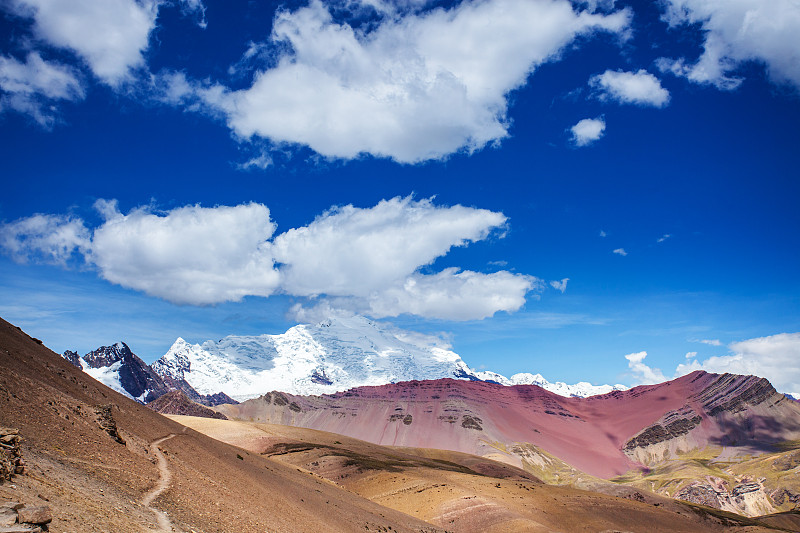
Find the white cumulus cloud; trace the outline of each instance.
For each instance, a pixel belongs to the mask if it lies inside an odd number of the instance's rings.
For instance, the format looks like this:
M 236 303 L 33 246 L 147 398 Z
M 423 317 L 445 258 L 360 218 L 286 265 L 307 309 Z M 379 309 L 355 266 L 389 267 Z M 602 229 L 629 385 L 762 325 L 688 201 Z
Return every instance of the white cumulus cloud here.
M 486 239 L 492 232 L 504 230 L 507 220 L 502 213 L 461 206 L 436 207 L 432 201 L 395 198 L 365 209 L 349 205 L 330 209 L 308 225 L 273 236 L 276 227 L 266 206 L 254 203 L 230 207 L 185 206 L 161 214 L 144 207 L 122 214 L 114 201 L 98 201 L 95 206 L 106 221 L 92 231 L 79 219 L 41 214 L 0 226 L 0 248 L 17 261 L 36 260 L 64 265 L 78 251 L 105 280 L 177 303 L 201 305 L 281 293 L 305 298 L 294 314 L 311 313 L 306 307 L 334 308 L 381 317 L 408 314 L 452 320 L 482 319 L 499 311 L 514 312 L 524 304 L 528 291 L 541 289 L 542 283 L 535 277 L 503 271 L 488 274 L 449 268 L 434 273 L 420 272 L 455 247 Z
M 730 355 L 714 356 L 702 361 L 693 360 L 686 364 L 679 365 L 676 370 L 676 375 L 683 375 L 696 370 L 702 370 L 719 373 L 751 374 L 766 378 L 781 392 L 786 392 L 800 398 L 800 333 L 782 333 L 774 335 L 735 342 L 729 345 Z
M 696 63 L 691 63 L 684 58 L 676 60 L 662 59 L 659 64 L 663 70 L 668 70 L 696 82 L 712 84 L 722 89 L 734 89 L 741 83 L 741 79 L 735 76 L 735 71 L 743 62 L 754 61 L 764 64 L 771 79 L 777 83 L 789 83 L 800 89 L 800 4 L 795 0 L 666 0 L 665 20 L 673 27 L 685 24 L 700 24 L 704 33 L 703 51 Z
M 0 113 L 7 108 L 30 116 L 42 126 L 51 126 L 55 120 L 53 103 L 60 100 L 75 101 L 83 99 L 86 94 L 76 72 L 71 68 L 56 62 L 45 61 L 38 52 L 29 52 L 24 62 L 18 60 L 13 57 L 0 56 Z
M 377 318 L 406 313 L 433 318 L 456 320 L 470 320 L 486 318 L 499 311 L 514 312 L 524 305 L 526 294 L 534 288 L 539 288 L 541 282 L 533 277 L 503 271 L 487 274 L 450 268 L 433 275 L 415 274 L 407 278 L 403 283 L 372 294 L 368 297 L 369 314 Z
M 648 384 L 654 384 L 663 382 L 667 379 L 659 368 L 652 368 L 643 362 L 647 355 L 647 351 L 642 352 L 632 353 L 624 356 L 628 361 L 628 366 L 634 375 L 637 385 Z
M 604 119 L 600 118 L 591 119 L 587 118 L 581 120 L 576 124 L 570 128 L 572 136 L 572 142 L 578 147 L 586 146 L 598 140 L 603 136 L 606 126 Z
M 466 1 L 450 7 L 383 17 L 368 31 L 335 20 L 327 6 L 318 0 L 312 0 L 308 6 L 292 11 L 280 11 L 274 21 L 270 47 L 280 51 L 274 67 L 257 72 L 251 87 L 234 91 L 222 85 L 195 84 L 194 98 L 225 116 L 229 127 L 242 139 L 260 138 L 304 145 L 329 158 L 353 158 L 365 153 L 407 163 L 443 158 L 459 150 L 474 151 L 508 136 L 507 94 L 524 84 L 539 65 L 554 60 L 576 37 L 604 30 L 624 36 L 631 18 L 628 9 L 606 14 L 576 11 L 568 0 L 498 0 Z
M 486 238 L 491 230 L 503 227 L 507 218 L 501 213 L 461 206 L 437 207 L 429 200 L 414 201 L 410 197 L 385 200 L 370 208 L 357 208 L 351 205 L 335 208 L 323 214 L 307 226 L 289 230 L 274 239 L 274 252 L 276 260 L 283 264 L 283 286 L 292 294 L 313 296 L 318 294 L 366 296 L 388 284 L 404 280 L 421 266 L 429 264 L 455 246 L 461 246 Z
M 107 218 L 106 222 L 94 231 L 90 257 L 105 280 L 180 304 L 207 304 L 225 301 L 236 301 L 248 295 L 269 296 L 279 287 L 279 274 L 274 268 L 268 239 L 273 235 L 276 226 L 270 219 L 269 210 L 261 204 L 248 204 L 231 207 L 204 208 L 197 206 L 181 207 L 161 216 L 142 209 L 123 215 L 107 204 L 101 204 Z
M 158 9 L 160 2 L 156 0 L 10 0 L 10 5 L 17 15 L 32 18 L 34 22 L 34 32 L 37 37 L 51 45 L 73 51 L 86 62 L 95 76 L 109 85 L 116 86 L 130 77 L 131 70 L 144 65 L 143 52 L 147 49 L 150 33 L 155 28 Z
M 589 80 L 589 84 L 601 100 L 612 100 L 624 104 L 633 104 L 643 106 L 664 107 L 669 103 L 670 95 L 668 91 L 662 87 L 659 79 L 641 68 L 638 72 L 629 72 L 608 70 L 601 74 L 594 76 Z
M 623 248 L 617 248 L 612 251 L 612 253 L 622 256 L 627 256 L 628 254 L 628 252 Z

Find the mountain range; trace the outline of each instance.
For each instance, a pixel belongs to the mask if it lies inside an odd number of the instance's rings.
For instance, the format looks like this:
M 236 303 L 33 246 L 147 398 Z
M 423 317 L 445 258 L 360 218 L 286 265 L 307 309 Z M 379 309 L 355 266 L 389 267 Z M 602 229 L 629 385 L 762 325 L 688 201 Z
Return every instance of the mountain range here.
M 237 405 L 221 405 L 215 409 L 233 419 L 322 430 L 388 446 L 444 449 L 467 453 L 516 466 L 548 482 L 599 490 L 621 476 L 643 489 L 754 517 L 796 507 L 800 502 L 800 405 L 777 392 L 765 378 L 698 371 L 668 382 L 584 398 L 560 396 L 533 385 L 504 386 L 494 383 L 444 379 L 355 388 L 342 393 L 320 396 L 298 396 L 275 391 Z M 756 456 L 763 462 L 756 468 L 742 467 Z
M 64 357 L 112 388 L 135 399 L 149 401 L 171 389 L 180 388 L 191 399 L 207 405 L 215 405 L 233 399 L 240 401 L 256 397 L 273 390 L 302 395 L 314 395 L 340 392 L 359 386 L 380 385 L 405 381 L 450 378 L 498 383 L 504 385 L 534 384 L 559 395 L 583 397 L 626 389 L 623 385 L 595 385 L 585 382 L 569 385 L 561 382 L 551 383 L 539 374 L 519 373 L 508 378 L 492 371 L 477 371 L 469 367 L 458 354 L 443 346 L 435 339 L 403 330 L 359 316 L 331 318 L 314 325 L 300 324 L 282 334 L 253 336 L 229 336 L 217 341 L 191 344 L 179 337 L 165 355 L 148 367 L 123 343 L 101 348 L 81 358 L 73 351 L 64 352 Z M 109 355 L 102 357 L 93 356 L 95 352 Z
M 656 533 L 761 533 L 798 530 L 798 513 L 786 512 L 752 519 L 702 505 L 669 498 L 624 483 L 604 482 L 589 490 L 547 484 L 522 461 L 522 468 L 486 457 L 444 449 L 385 446 L 337 434 L 294 426 L 186 416 L 166 417 L 109 388 L 7 322 L 0 320 L 0 428 L 22 445 L 13 449 L 25 468 L 0 479 L 0 517 L 16 519 L 18 507 L 49 507 L 51 531 L 139 533 L 143 531 L 225 533 L 238 531 L 305 532 L 395 532 L 399 533 L 637 531 Z M 585 418 L 587 427 L 599 424 L 601 407 L 622 404 L 621 421 L 608 423 L 611 434 L 638 426 L 624 420 L 645 403 L 671 407 L 684 392 L 703 406 L 702 416 L 742 423 L 741 431 L 748 433 L 747 420 L 753 421 L 754 437 L 772 439 L 790 436 L 789 430 L 781 428 L 784 403 L 756 378 L 705 375 L 682 381 L 682 391 L 672 384 L 605 395 L 620 401 L 557 397 L 535 386 L 504 386 L 486 382 L 448 379 L 368 387 L 324 397 L 294 397 L 280 393 L 268 394 L 270 406 L 301 418 L 356 420 L 363 429 L 367 413 L 388 414 L 386 420 L 375 418 L 375 426 L 436 431 L 442 446 L 449 442 L 448 434 L 484 432 L 496 435 L 528 431 L 531 424 L 510 398 L 539 397 L 561 405 L 564 412 Z M 173 391 L 162 404 L 186 406 L 183 391 Z M 426 405 L 441 401 L 442 413 L 426 421 Z M 355 410 L 335 414 L 323 403 L 335 401 Z M 263 395 L 240 406 L 243 411 L 264 403 Z M 783 456 L 779 465 L 792 475 L 792 457 Z M 476 411 L 465 420 L 453 402 Z M 542 420 L 573 420 L 566 416 L 541 413 Z M 769 431 L 763 432 L 752 416 L 760 412 Z M 23 524 L 13 524 L 10 531 L 34 531 Z M 481 418 L 475 399 L 481 397 L 484 405 Z M 459 416 L 453 423 L 440 420 L 439 416 Z M 10 444 L 3 438 L 0 461 Z M 750 489 L 740 482 L 739 493 Z M 556 430 L 568 427 L 551 422 Z M 436 441 L 436 435 L 418 436 Z

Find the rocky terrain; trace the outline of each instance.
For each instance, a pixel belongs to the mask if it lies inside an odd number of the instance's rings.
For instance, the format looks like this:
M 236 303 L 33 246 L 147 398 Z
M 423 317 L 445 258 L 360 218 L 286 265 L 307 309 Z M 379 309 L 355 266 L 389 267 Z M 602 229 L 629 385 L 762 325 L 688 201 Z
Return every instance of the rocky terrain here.
M 6 428 L 0 427 L 0 482 L 7 481 L 17 474 L 21 474 L 25 472 L 24 460 L 21 455 L 21 449 L 19 431 L 13 428 Z
M 53 519 L 50 507 L 46 505 L 27 505 L 23 503 L 10 501 L 0 503 L 0 532 L 5 533 L 39 533 L 50 530 L 48 526 Z

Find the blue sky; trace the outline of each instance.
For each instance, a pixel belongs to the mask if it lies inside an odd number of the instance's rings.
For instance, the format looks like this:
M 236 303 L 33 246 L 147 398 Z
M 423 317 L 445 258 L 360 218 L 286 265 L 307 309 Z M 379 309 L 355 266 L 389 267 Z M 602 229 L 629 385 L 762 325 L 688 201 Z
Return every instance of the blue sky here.
M 539 372 L 551 380 L 636 384 L 699 368 L 763 374 L 786 392 L 800 392 L 800 325 L 799 240 L 800 8 L 790 0 L 741 0 L 719 4 L 698 0 L 651 2 L 543 0 L 298 2 L 84 0 L 69 5 L 43 0 L 11 0 L 0 4 L 0 167 L 4 191 L 0 199 L 0 314 L 57 350 L 88 350 L 123 339 L 148 362 L 162 355 L 178 335 L 195 342 L 232 334 L 276 333 L 330 313 L 361 313 L 412 330 L 443 336 L 469 365 L 502 373 Z

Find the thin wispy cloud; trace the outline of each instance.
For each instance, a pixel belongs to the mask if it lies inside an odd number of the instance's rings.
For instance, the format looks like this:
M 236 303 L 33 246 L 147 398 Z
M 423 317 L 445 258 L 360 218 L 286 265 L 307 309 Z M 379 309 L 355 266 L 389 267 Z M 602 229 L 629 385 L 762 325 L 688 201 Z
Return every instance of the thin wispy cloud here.
M 666 0 L 664 18 L 674 29 L 690 23 L 700 25 L 703 30 L 703 52 L 696 61 L 689 58 L 662 59 L 657 63 L 663 71 L 685 77 L 693 82 L 713 85 L 722 90 L 734 90 L 743 82 L 737 71 L 742 64 L 750 62 L 762 63 L 773 82 L 781 84 L 790 84 L 800 90 L 800 49 L 797 45 L 797 36 L 800 32 L 800 20 L 797 3 L 792 0 L 742 0 L 727 2 L 709 2 L 705 0 Z
M 627 256 L 628 254 L 624 248 L 617 248 L 612 251 L 612 253 L 622 256 Z
M 6 108 L 29 116 L 40 125 L 46 128 L 52 127 L 57 119 L 56 105 L 65 101 L 76 102 L 85 99 L 85 88 L 77 71 L 73 68 L 55 61 L 47 61 L 37 52 L 29 52 L 23 61 L 10 56 L 0 56 L 0 113 Z
M 704 344 L 712 346 L 722 346 L 722 342 L 718 339 L 693 339 L 689 342 L 695 342 Z

